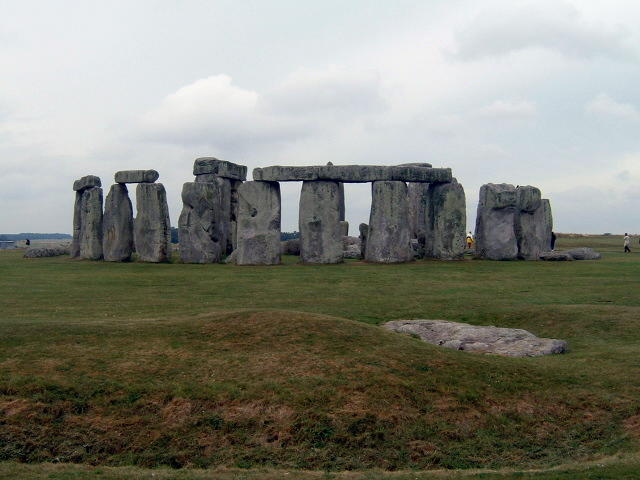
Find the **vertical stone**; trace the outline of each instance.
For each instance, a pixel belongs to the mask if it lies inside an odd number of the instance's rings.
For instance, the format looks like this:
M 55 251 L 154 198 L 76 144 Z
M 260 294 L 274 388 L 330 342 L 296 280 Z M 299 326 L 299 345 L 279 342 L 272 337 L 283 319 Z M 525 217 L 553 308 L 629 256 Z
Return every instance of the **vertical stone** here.
M 496 260 L 512 260 L 517 258 L 518 252 L 518 245 L 515 231 L 516 209 L 517 200 L 515 186 L 507 184 L 486 184 L 481 187 L 477 212 L 475 237 L 476 243 L 476 255 L 481 258 Z
M 548 250 L 548 244 L 546 241 L 544 233 L 545 225 L 544 211 L 541 207 L 541 194 L 538 188 L 530 186 L 518 186 L 516 189 L 516 204 L 517 212 L 514 224 L 518 246 L 518 258 L 526 260 L 535 260 L 539 259 L 540 254 Z
M 344 183 L 341 182 L 338 184 L 339 188 L 339 220 L 341 221 L 345 221 L 346 219 L 345 202 Z
M 338 263 L 343 261 L 342 230 L 340 224 L 340 190 L 338 182 L 324 181 L 305 181 L 302 186 L 299 209 L 300 253 L 302 262 L 322 264 Z
M 366 253 L 366 249 L 368 233 L 369 229 L 368 224 L 362 223 L 359 226 L 359 237 L 361 245 L 361 257 L 364 258 Z
M 103 192 L 101 187 L 92 187 L 82 191 L 81 206 L 81 226 L 79 238 L 80 250 L 80 257 L 85 259 L 98 260 L 103 258 L 103 251 L 102 247 L 103 239 Z
M 390 263 L 407 262 L 413 259 L 412 249 L 410 243 L 410 233 L 408 208 L 407 187 L 404 182 L 396 181 L 375 181 L 372 185 L 372 202 L 365 256 L 365 261 L 380 263 Z
M 237 223 L 239 206 L 238 199 L 238 188 L 243 182 L 239 180 L 231 180 L 230 185 L 230 198 L 231 202 L 230 207 L 230 227 L 231 251 L 235 250 L 237 246 Z
M 431 234 L 432 229 L 429 208 L 429 195 L 430 183 L 425 183 L 411 182 L 407 184 L 408 196 L 408 208 L 409 214 L 410 236 L 413 239 L 417 239 L 419 255 L 421 257 L 425 256 L 427 250 L 432 251 L 432 244 L 433 238 Z
M 454 177 L 451 183 L 433 184 L 430 188 L 429 205 L 432 222 L 432 240 L 430 250 L 430 257 L 447 260 L 459 259 L 463 257 L 464 253 L 466 234 L 466 200 L 464 190 Z
M 183 207 L 179 220 L 179 245 L 181 260 L 186 263 L 216 263 L 221 261 L 227 250 L 227 238 L 224 226 L 226 220 L 223 216 L 222 199 L 220 190 L 225 187 L 215 182 L 208 183 L 188 182 L 183 185 L 182 194 Z
M 74 210 L 73 221 L 73 236 L 71 245 L 70 250 L 70 257 L 75 258 L 80 257 L 80 237 L 81 233 L 82 211 L 82 191 L 76 191 L 75 194 Z
M 104 260 L 109 261 L 122 262 L 130 260 L 134 248 L 133 235 L 133 211 L 131 201 L 128 194 L 128 190 L 125 184 L 115 184 L 112 185 L 106 198 L 103 222 L 103 244 Z
M 170 222 L 165 187 L 160 183 L 139 183 L 136 189 L 137 214 L 134 223 L 134 239 L 136 251 L 140 260 L 154 263 L 171 261 L 171 248 L 170 244 L 171 234 Z
M 238 209 L 237 248 L 234 254 L 237 265 L 272 265 L 280 263 L 281 211 L 281 200 L 279 183 L 274 182 L 250 181 L 242 184 L 238 187 Z
M 339 222 L 340 226 L 340 233 L 342 237 L 349 236 L 349 222 L 345 221 L 341 221 Z
M 543 238 L 546 239 L 545 246 L 545 251 L 551 250 L 551 244 L 553 228 L 553 222 L 552 211 L 549 199 L 541 199 L 541 208 L 543 212 L 544 221 Z

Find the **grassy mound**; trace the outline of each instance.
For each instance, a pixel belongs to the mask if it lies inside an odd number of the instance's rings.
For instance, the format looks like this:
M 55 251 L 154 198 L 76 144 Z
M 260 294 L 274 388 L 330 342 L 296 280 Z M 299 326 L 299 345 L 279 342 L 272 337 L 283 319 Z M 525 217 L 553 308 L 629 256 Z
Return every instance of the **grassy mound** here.
M 539 465 L 615 450 L 622 446 L 621 427 L 628 414 L 623 405 L 612 406 L 606 395 L 593 393 L 581 386 L 580 377 L 555 368 L 563 358 L 513 359 L 475 355 L 447 350 L 367 324 L 314 314 L 280 311 L 242 312 L 112 325 L 38 326 L 39 336 L 11 334 L 3 338 L 4 348 L 13 346 L 21 355 L 5 357 L 0 382 L 4 420 L 0 428 L 0 459 L 27 462 L 57 461 L 94 464 L 190 467 L 223 465 L 247 468 L 272 467 L 342 470 L 373 468 L 392 469 L 461 468 Z

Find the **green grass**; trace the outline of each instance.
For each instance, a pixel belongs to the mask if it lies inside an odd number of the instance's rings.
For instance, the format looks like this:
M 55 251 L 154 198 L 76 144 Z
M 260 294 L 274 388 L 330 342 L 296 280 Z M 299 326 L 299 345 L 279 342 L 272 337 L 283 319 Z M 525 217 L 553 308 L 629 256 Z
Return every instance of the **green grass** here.
M 552 262 L 421 261 L 402 265 L 370 265 L 352 261 L 343 265 L 301 266 L 291 257 L 281 266 L 111 264 L 55 258 L 23 259 L 20 252 L 0 252 L 0 462 L 0 478 L 223 478 L 282 478 L 284 469 L 296 469 L 295 478 L 497 478 L 566 479 L 591 478 L 640 478 L 637 453 L 640 431 L 640 256 L 620 254 L 620 237 L 559 238 L 558 247 L 595 246 L 605 255 L 601 261 L 556 263 Z M 566 355 L 525 359 L 482 356 L 443 349 L 379 329 L 376 324 L 401 318 L 438 318 L 527 329 L 538 335 L 566 339 L 572 350 Z M 583 463 L 622 454 L 623 460 L 609 461 L 603 466 Z M 509 469 L 505 472 L 469 473 L 469 469 Z M 181 470 L 145 470 L 163 466 Z M 338 471 L 361 471 L 358 477 Z M 196 470 L 222 467 L 241 470 Z M 519 473 L 532 468 L 542 472 Z

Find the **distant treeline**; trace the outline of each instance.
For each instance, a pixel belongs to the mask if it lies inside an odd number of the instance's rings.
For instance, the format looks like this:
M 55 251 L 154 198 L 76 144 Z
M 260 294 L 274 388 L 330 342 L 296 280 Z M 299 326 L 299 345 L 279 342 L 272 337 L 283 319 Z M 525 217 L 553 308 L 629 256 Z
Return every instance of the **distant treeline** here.
M 287 240 L 296 239 L 300 237 L 300 233 L 296 231 L 292 232 L 281 232 L 281 240 L 283 241 Z
M 70 234 L 54 233 L 19 233 L 17 234 L 0 234 L 0 241 L 16 241 L 29 239 L 32 240 L 53 239 L 57 240 L 64 239 L 68 239 L 72 238 Z

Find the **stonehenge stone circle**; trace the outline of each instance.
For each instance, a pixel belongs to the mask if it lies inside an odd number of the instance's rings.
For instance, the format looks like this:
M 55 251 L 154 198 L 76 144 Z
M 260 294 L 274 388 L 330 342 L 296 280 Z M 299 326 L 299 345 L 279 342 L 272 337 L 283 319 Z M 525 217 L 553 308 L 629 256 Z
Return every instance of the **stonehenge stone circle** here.
M 179 218 L 179 247 L 181 259 L 185 263 L 219 263 L 227 251 L 227 239 L 226 218 L 222 218 L 226 212 L 222 205 L 223 199 L 220 192 L 224 185 L 212 182 L 206 183 L 188 182 L 183 185 L 182 194 L 183 208 Z
M 304 167 L 294 166 L 275 166 L 253 169 L 253 180 L 272 181 L 311 181 L 322 180 L 349 183 L 363 183 L 381 181 L 424 182 L 439 183 L 450 182 L 452 178 L 451 169 L 447 168 L 435 168 L 408 166 L 374 166 L 354 165 L 338 166 L 329 165 L 325 166 L 308 166 Z
M 115 182 L 120 184 L 133 183 L 154 183 L 159 177 L 159 173 L 155 170 L 126 170 L 124 171 L 119 171 L 115 173 L 114 178 Z
M 170 239 L 171 235 L 170 221 L 165 188 L 161 183 L 138 183 L 136 189 L 136 199 L 137 211 L 134 223 L 134 239 L 135 247 L 138 257 L 141 261 L 157 263 L 170 261 L 171 255 Z
M 440 259 L 450 260 L 462 258 L 465 249 L 466 229 L 466 199 L 463 187 L 455 178 L 450 183 L 431 185 L 429 199 L 430 219 L 432 223 L 429 250 L 429 256 Z
M 340 220 L 340 190 L 338 182 L 324 181 L 305 181 L 302 186 L 299 210 L 300 254 L 303 263 L 338 263 L 343 261 L 342 227 Z
M 280 242 L 281 230 L 281 200 L 279 184 L 274 182 L 251 181 L 241 184 L 238 188 L 238 212 L 237 249 L 233 252 L 237 265 L 274 265 L 280 263 L 281 256 L 280 252 L 281 246 Z
M 407 187 L 403 181 L 375 181 L 372 185 L 372 203 L 364 261 L 379 263 L 396 263 L 412 261 L 413 255 L 410 240 L 410 233 L 408 208 Z
M 134 249 L 133 216 L 133 211 L 127 188 L 125 184 L 117 183 L 112 185 L 106 198 L 104 211 L 103 224 L 103 249 L 105 261 L 122 262 L 130 261 Z

